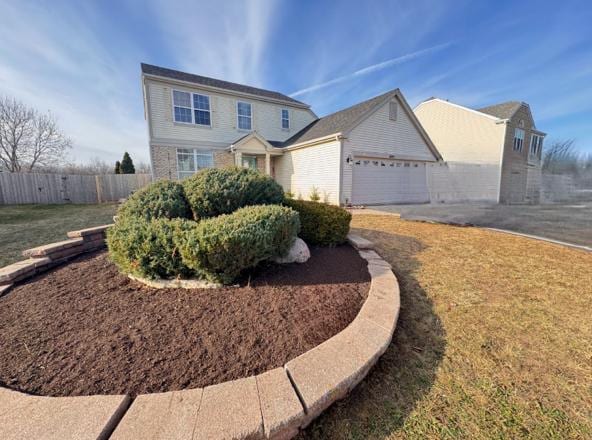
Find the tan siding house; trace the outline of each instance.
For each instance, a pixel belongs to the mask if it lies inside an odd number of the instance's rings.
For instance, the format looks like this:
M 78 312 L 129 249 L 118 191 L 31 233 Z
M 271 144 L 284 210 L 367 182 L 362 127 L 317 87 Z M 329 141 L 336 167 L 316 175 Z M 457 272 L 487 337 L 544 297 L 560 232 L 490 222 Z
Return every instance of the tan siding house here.
M 429 202 L 427 164 L 435 164 L 441 157 L 398 89 L 394 90 L 319 119 L 308 105 L 280 93 L 186 73 L 142 63 L 142 81 L 145 111 L 149 133 L 149 145 L 154 178 L 182 179 L 206 167 L 242 166 L 255 168 L 272 176 L 288 191 L 306 200 L 315 189 L 325 201 L 335 204 L 372 204 Z
M 432 98 L 419 104 L 414 111 L 417 117 L 442 155 L 445 163 L 433 168 L 430 173 L 430 186 L 432 194 L 432 201 L 489 201 L 503 203 L 538 203 L 540 196 L 540 185 L 542 142 L 545 134 L 537 130 L 528 104 L 520 102 L 509 102 L 475 110 L 436 98 Z

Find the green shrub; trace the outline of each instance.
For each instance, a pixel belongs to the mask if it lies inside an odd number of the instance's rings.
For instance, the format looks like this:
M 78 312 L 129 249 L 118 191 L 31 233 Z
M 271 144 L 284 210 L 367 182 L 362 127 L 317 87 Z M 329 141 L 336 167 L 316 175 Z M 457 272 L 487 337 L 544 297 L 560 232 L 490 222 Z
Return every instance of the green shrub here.
M 242 271 L 255 266 L 261 261 L 285 254 L 289 249 L 299 230 L 298 214 L 290 208 L 278 205 L 250 206 L 239 209 L 231 214 L 224 215 L 194 223 L 192 228 L 188 229 L 179 228 L 176 239 L 185 265 L 209 280 L 227 284 L 233 282 Z
M 314 186 L 313 185 L 309 194 L 309 200 L 312 201 L 316 202 L 320 201 L 321 198 L 319 194 L 318 189 Z
M 186 218 L 190 216 L 190 212 L 187 201 L 184 194 L 183 186 L 179 183 L 167 180 L 159 180 L 135 192 L 128 199 L 120 208 L 118 214 L 121 217 L 131 217 L 142 218 L 146 220 L 161 218 Z
M 299 235 L 304 241 L 311 245 L 332 246 L 343 243 L 346 241 L 349 230 L 351 218 L 351 214 L 343 208 L 318 202 L 286 199 L 283 203 L 298 212 L 300 217 L 301 231 Z
M 220 169 L 214 168 L 203 170 L 183 181 L 186 197 L 195 220 L 217 216 L 230 213 L 244 206 L 255 205 L 280 204 L 283 199 L 283 188 L 270 177 L 252 169 L 231 167 Z
M 107 231 L 107 242 L 110 257 L 120 270 L 124 273 L 152 279 L 156 278 L 189 277 L 195 273 L 183 264 L 179 251 L 173 238 L 180 235 L 181 231 L 188 230 L 194 222 L 181 219 L 160 219 L 146 220 L 142 218 L 123 216 Z

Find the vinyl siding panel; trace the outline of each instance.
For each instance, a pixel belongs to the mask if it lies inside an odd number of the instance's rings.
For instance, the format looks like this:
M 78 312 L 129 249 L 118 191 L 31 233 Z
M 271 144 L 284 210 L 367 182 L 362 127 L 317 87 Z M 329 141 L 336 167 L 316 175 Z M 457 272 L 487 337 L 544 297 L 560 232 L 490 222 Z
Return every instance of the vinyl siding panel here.
M 414 112 L 442 156 L 444 161 L 474 163 L 492 163 L 499 164 L 501 161 L 502 145 L 504 141 L 505 124 L 496 124 L 495 120 L 486 116 L 440 100 L 430 100 L 419 105 Z
M 284 105 L 275 104 L 255 99 L 237 98 L 226 94 L 216 93 L 195 87 L 177 86 L 163 81 L 145 80 L 148 99 L 148 114 L 150 118 L 150 135 L 152 143 L 169 144 L 175 143 L 180 144 L 194 143 L 202 145 L 211 143 L 217 146 L 228 145 L 249 132 L 237 129 L 236 101 L 249 102 L 252 106 L 252 129 L 268 140 L 284 141 L 315 119 L 311 111 Z M 203 94 L 210 97 L 211 121 L 211 127 L 173 122 L 172 89 Z M 284 107 L 290 111 L 290 130 L 281 129 L 281 111 Z
M 428 184 L 430 191 L 430 198 L 432 203 L 483 202 L 497 202 L 498 196 L 500 169 L 500 164 L 475 164 L 454 162 L 429 164 L 427 170 Z
M 331 204 L 339 204 L 340 146 L 340 141 L 332 141 L 324 144 L 288 151 L 281 156 L 275 157 L 275 179 L 281 184 L 285 191 L 291 191 L 297 197 L 308 199 L 313 186 L 317 188 L 322 200 L 326 197 Z
M 363 151 L 365 155 L 375 154 L 380 155 L 392 155 L 396 158 L 403 158 L 409 160 L 432 161 L 436 160 L 425 141 L 412 121 L 409 115 L 405 112 L 401 102 L 397 99 L 398 108 L 396 121 L 389 119 L 389 102 L 382 106 L 352 130 L 344 141 L 343 158 Z M 343 172 L 341 203 L 349 203 L 352 199 L 353 164 L 343 164 Z

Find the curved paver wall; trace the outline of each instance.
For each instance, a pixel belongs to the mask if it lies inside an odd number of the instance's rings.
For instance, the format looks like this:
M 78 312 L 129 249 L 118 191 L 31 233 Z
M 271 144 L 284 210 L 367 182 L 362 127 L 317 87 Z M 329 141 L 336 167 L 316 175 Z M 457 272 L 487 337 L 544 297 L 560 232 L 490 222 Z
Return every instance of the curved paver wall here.
M 290 439 L 333 403 L 347 395 L 365 376 L 390 345 L 400 309 L 399 287 L 390 265 L 375 252 L 371 242 L 350 234 L 349 241 L 368 262 L 371 284 L 368 297 L 354 321 L 338 334 L 280 367 L 258 375 L 197 389 L 140 395 L 131 403 L 129 396 L 38 397 L 0 388 L 0 439 L 40 438 L 49 439 L 115 439 L 122 440 L 146 438 L 161 439 Z M 29 260 L 0 269 L 0 295 L 2 288 L 69 259 L 78 254 L 104 246 L 104 233 L 107 226 L 68 233 L 70 240 L 24 251 Z

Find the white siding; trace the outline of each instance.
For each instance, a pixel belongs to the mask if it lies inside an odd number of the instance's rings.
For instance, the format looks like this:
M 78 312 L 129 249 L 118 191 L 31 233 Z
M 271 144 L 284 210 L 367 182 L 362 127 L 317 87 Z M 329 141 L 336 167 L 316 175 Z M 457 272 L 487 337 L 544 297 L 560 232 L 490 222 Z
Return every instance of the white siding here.
M 490 202 L 497 203 L 500 174 L 500 164 L 473 164 L 449 162 L 451 163 L 443 163 L 429 164 L 427 170 L 428 185 L 430 192 L 430 198 L 432 203 L 444 202 L 449 203 L 473 201 Z
M 180 144 L 195 143 L 201 145 L 211 143 L 215 146 L 229 145 L 248 132 L 237 129 L 236 101 L 249 102 L 252 106 L 252 129 L 256 131 L 267 140 L 284 141 L 306 126 L 315 119 L 313 113 L 309 110 L 261 101 L 255 99 L 239 98 L 220 93 L 214 93 L 194 87 L 178 86 L 164 82 L 151 80 L 146 80 L 151 131 L 150 136 L 153 143 L 170 145 L 174 143 Z M 210 96 L 211 120 L 211 127 L 205 127 L 192 124 L 177 123 L 173 121 L 172 106 L 172 89 L 204 94 Z M 281 129 L 281 111 L 284 107 L 290 110 L 290 130 Z
M 351 131 L 344 141 L 344 149 L 343 156 L 347 157 L 356 152 L 373 153 L 379 155 L 393 155 L 397 158 L 404 158 L 410 160 L 436 161 L 425 140 L 424 140 L 399 101 L 398 106 L 397 117 L 395 121 L 389 119 L 389 103 L 385 104 Z M 343 175 L 341 203 L 352 202 L 352 163 L 343 165 Z
M 285 191 L 291 191 L 297 197 L 308 199 L 313 186 L 317 188 L 322 200 L 326 197 L 331 204 L 339 204 L 340 141 L 333 141 L 324 144 L 288 151 L 275 159 L 275 178 L 283 187 Z

